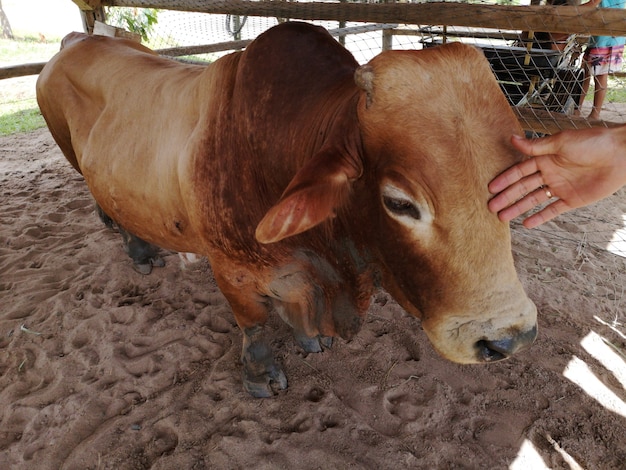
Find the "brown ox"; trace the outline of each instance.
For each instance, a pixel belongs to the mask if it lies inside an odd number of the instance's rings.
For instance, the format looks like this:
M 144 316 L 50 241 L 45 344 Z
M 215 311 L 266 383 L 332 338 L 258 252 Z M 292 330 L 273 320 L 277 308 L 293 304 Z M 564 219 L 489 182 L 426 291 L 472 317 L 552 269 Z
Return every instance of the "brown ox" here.
M 381 285 L 409 312 L 418 317 L 436 350 L 451 361 L 470 363 L 500 360 L 529 345 L 536 336 L 536 310 L 525 294 L 513 267 L 509 227 L 487 210 L 489 180 L 520 158 L 508 144 L 510 134 L 521 131 L 482 54 L 472 47 L 455 43 L 425 51 L 385 51 L 363 67 L 323 29 L 302 23 L 286 23 L 261 34 L 245 51 L 233 53 L 206 67 L 178 64 L 127 40 L 72 34 L 65 39 L 65 46 L 42 71 L 37 86 L 39 104 L 54 138 L 72 165 L 82 173 L 98 205 L 124 230 L 162 248 L 205 254 L 244 334 L 243 355 L 244 385 L 254 396 L 266 396 L 287 385 L 283 372 L 274 360 L 263 326 L 272 310 L 293 327 L 300 344 L 308 351 L 320 351 L 319 338 L 334 336 L 349 338 L 358 331 L 375 288 Z

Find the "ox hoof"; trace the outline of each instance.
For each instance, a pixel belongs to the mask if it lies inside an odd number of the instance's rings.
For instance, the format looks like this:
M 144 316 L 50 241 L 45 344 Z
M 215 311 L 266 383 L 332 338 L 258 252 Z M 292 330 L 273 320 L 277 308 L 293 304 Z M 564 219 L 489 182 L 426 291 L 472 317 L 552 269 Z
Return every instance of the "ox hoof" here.
M 243 372 L 243 385 L 245 390 L 251 395 L 256 398 L 267 398 L 271 397 L 275 394 L 275 390 L 283 390 L 287 388 L 287 380 L 285 375 L 281 368 L 275 364 L 272 370 L 258 376 L 252 376 L 245 368 Z
M 133 263 L 133 266 L 135 270 L 141 274 L 146 275 L 150 274 L 152 270 L 152 265 L 149 263 L 145 264 L 141 264 Z
M 165 267 L 165 261 L 159 257 L 151 258 L 145 262 L 140 263 L 135 261 L 133 264 L 134 269 L 141 274 L 146 275 L 151 273 L 153 267 Z
M 272 351 L 267 341 L 262 338 L 263 330 L 259 327 L 244 330 L 244 345 L 242 354 L 243 374 L 243 383 L 245 390 L 249 392 L 252 396 L 259 398 L 265 398 L 273 396 L 275 391 L 287 389 L 287 380 L 285 375 L 281 368 L 274 359 Z
M 333 337 L 321 336 L 309 337 L 302 333 L 294 333 L 294 337 L 298 345 L 307 353 L 317 353 L 322 352 L 324 348 L 329 349 L 332 345 Z

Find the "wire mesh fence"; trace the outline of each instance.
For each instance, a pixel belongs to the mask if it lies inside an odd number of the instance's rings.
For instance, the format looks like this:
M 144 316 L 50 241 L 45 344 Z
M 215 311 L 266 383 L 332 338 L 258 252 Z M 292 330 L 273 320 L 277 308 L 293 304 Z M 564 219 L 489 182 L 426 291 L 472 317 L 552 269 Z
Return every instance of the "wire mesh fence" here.
M 385 49 L 421 49 L 452 41 L 460 41 L 476 45 L 484 52 L 511 105 L 516 107 L 527 129 L 549 133 L 565 128 L 585 126 L 589 123 L 575 118 L 588 116 L 616 123 L 626 122 L 626 83 L 619 45 L 623 44 L 624 24 L 624 10 L 619 11 L 615 8 L 595 8 L 597 0 L 580 4 L 578 0 L 541 0 L 546 9 L 539 11 L 529 10 L 531 0 L 494 1 L 389 3 L 333 1 L 314 2 L 302 1 L 293 2 L 232 0 L 204 1 L 183 0 L 164 2 L 140 0 L 102 2 L 113 5 L 137 5 L 132 7 L 110 6 L 106 9 L 109 20 L 127 28 L 134 27 L 141 31 L 147 45 L 168 55 L 186 57 L 209 62 L 235 49 L 243 47 L 262 32 L 286 19 L 305 19 L 326 28 L 353 53 L 360 63 L 364 63 Z M 594 66 L 587 70 L 585 56 L 586 45 L 600 34 L 618 44 L 606 71 L 607 82 L 597 82 L 591 75 L 604 71 Z M 384 22 L 320 19 L 317 18 L 343 17 L 358 17 L 389 20 Z M 607 91 L 603 101 L 593 108 L 596 89 Z M 168 4 L 168 9 L 149 8 L 154 16 L 145 16 L 143 6 L 150 7 L 156 4 Z M 120 21 L 120 12 L 125 12 L 124 21 Z M 233 13 L 205 13 L 200 11 L 227 12 Z M 619 4 L 620 0 L 602 0 Z M 415 5 L 419 10 L 406 10 Z M 484 8 L 474 11 L 466 7 Z M 544 113 L 559 113 L 555 117 Z
M 400 10 L 362 13 L 350 10 L 336 12 L 330 8 L 353 6 L 366 10 L 375 7 L 406 5 L 406 3 L 384 4 L 361 2 L 289 2 L 287 11 L 283 1 L 255 2 L 236 0 L 220 1 L 189 1 L 169 2 L 174 10 L 160 10 L 148 43 L 154 49 L 164 49 L 167 55 L 179 55 L 198 50 L 199 45 L 215 45 L 207 54 L 193 54 L 196 59 L 211 61 L 235 48 L 240 48 L 264 31 L 293 15 L 295 19 L 303 18 L 326 28 L 353 53 L 360 63 L 365 63 L 384 49 L 420 49 L 452 41 L 460 41 L 476 45 L 483 50 L 507 98 L 521 113 L 528 129 L 550 133 L 563 128 L 587 126 L 587 122 L 570 118 L 587 117 L 618 123 L 626 122 L 626 85 L 620 50 L 624 25 L 616 21 L 616 12 L 623 21 L 624 12 L 609 8 L 595 9 L 596 2 L 580 3 L 576 0 L 569 4 L 564 0 L 542 1 L 550 15 L 524 14 L 524 6 L 531 8 L 530 2 L 508 1 L 503 5 L 487 0 L 457 3 L 417 2 L 422 7 L 434 7 L 413 12 Z M 600 33 L 615 42 L 614 60 L 606 71 L 607 83 L 594 81 L 592 73 L 604 71 L 594 66 L 586 73 L 585 49 Z M 390 20 L 383 22 L 316 19 L 342 16 L 347 17 L 363 17 Z M 608 90 L 604 101 L 592 113 L 596 87 Z M 139 0 L 129 0 L 111 3 L 145 5 L 156 3 Z M 442 23 L 406 22 L 406 17 L 436 20 Z M 485 7 L 489 9 L 477 11 L 457 8 L 461 6 Z M 224 14 L 201 13 L 197 10 L 232 11 Z M 511 5 L 518 6 L 521 10 L 502 10 Z M 556 118 L 546 113 L 559 113 Z M 466 25 L 486 24 L 490 27 Z M 195 11 L 180 11 L 184 7 Z M 578 23 L 574 20 L 587 19 Z

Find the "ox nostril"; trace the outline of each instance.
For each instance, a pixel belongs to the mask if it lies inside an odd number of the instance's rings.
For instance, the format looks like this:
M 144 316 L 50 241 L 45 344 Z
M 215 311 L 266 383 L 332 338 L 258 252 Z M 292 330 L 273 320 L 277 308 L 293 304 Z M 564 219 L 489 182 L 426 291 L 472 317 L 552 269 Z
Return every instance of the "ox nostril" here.
M 493 362 L 505 359 L 509 357 L 518 351 L 524 349 L 533 343 L 537 334 L 537 329 L 534 327 L 529 330 L 513 337 L 496 340 L 479 340 L 476 344 L 478 359 L 482 362 Z
M 493 362 L 505 359 L 509 356 L 505 343 L 507 341 L 493 341 L 481 340 L 476 343 L 477 353 L 478 351 L 478 357 L 481 362 Z

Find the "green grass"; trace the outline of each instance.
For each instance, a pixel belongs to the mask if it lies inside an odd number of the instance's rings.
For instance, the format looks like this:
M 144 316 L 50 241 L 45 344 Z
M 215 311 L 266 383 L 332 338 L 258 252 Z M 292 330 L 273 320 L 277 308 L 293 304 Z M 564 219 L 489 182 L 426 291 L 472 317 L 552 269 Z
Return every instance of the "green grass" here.
M 32 37 L 25 37 L 12 40 L 6 39 L 0 39 L 0 64 L 5 65 L 12 65 L 36 62 L 44 62 L 48 60 L 59 51 L 60 45 L 60 39 L 48 40 L 42 43 L 39 39 Z
M 29 76 L 9 79 L 0 80 L 0 136 L 4 136 L 19 132 L 27 132 L 46 126 L 37 104 L 35 94 L 35 83 L 38 76 Z
M 45 126 L 45 122 L 39 110 L 35 96 L 35 89 L 34 85 L 36 77 L 24 77 L 30 80 L 18 79 L 6 79 L 0 81 L 0 136 L 4 136 L 19 132 L 29 132 Z
M 609 76 L 608 87 L 605 103 L 626 103 L 626 78 L 622 77 L 615 77 Z M 593 102 L 594 92 L 593 80 L 585 98 L 585 102 Z
M 608 87 L 607 96 L 606 100 L 609 102 L 624 103 L 626 102 L 626 78 L 614 78 L 610 77 L 609 80 Z
M 21 109 L 11 112 L 7 112 L 4 110 L 5 106 L 0 107 L 0 136 L 6 136 L 16 133 L 29 132 L 46 126 L 46 124 L 35 102 L 33 107 L 33 104 L 25 106 L 25 109 Z
M 0 136 L 4 136 L 19 132 L 27 132 L 46 126 L 38 108 L 35 97 L 35 89 L 36 75 L 0 80 Z M 13 40 L 0 39 L 0 65 L 2 66 L 41 62 L 45 62 L 58 52 L 60 39 L 42 42 L 39 38 L 29 37 L 24 37 Z

